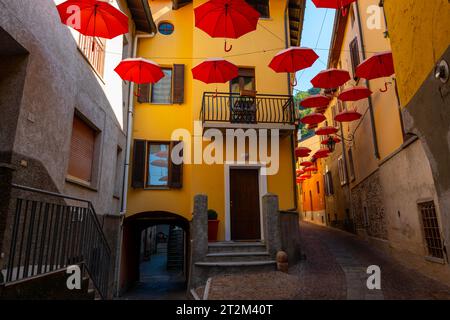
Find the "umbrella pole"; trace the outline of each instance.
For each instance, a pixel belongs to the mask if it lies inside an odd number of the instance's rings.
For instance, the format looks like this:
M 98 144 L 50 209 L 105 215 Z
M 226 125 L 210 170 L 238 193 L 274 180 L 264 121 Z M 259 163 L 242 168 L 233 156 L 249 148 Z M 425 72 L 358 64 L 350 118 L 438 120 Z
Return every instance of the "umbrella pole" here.
M 94 36 L 92 38 L 92 52 L 96 51 L 95 50 L 95 36 L 96 22 L 97 6 L 99 5 L 95 4 L 94 9 L 94 33 L 93 31 Z

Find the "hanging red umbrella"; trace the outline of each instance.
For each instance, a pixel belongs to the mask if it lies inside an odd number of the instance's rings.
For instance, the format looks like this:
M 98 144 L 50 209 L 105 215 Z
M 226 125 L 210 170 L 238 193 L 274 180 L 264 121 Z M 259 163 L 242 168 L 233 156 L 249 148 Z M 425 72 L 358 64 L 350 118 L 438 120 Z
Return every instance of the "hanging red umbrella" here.
M 323 95 L 314 95 L 303 99 L 300 103 L 300 105 L 304 108 L 313 108 L 324 107 L 328 106 L 328 105 L 331 100 L 330 98 Z
M 329 135 L 334 134 L 338 132 L 338 129 L 334 127 L 326 126 L 328 127 L 323 127 L 315 131 L 316 135 Z
M 313 177 L 309 174 L 304 174 L 306 175 L 302 175 L 300 178 L 300 179 L 307 180 L 312 178 Z
M 158 64 L 152 61 L 141 58 L 131 58 L 122 60 L 119 64 L 114 70 L 123 80 L 127 80 L 138 84 L 149 83 L 156 83 L 164 77 L 164 73 L 163 72 Z
M 342 112 L 335 116 L 334 120 L 338 122 L 352 122 L 358 120 L 362 117 L 362 114 L 361 114 L 355 110 L 346 110 Z
M 128 33 L 129 24 L 128 17 L 119 10 L 106 2 L 97 0 L 69 0 L 57 6 L 58 11 L 61 19 L 61 22 L 73 28 L 84 35 L 111 39 L 122 34 Z
M 340 139 L 336 137 L 331 137 L 336 144 L 341 142 L 341 139 Z M 328 139 L 325 140 L 320 143 L 323 145 L 328 145 L 329 141 Z
M 372 93 L 368 88 L 364 87 L 354 87 L 344 90 L 338 97 L 338 99 L 342 101 L 356 101 L 360 100 L 365 99 L 371 96 Z
M 280 73 L 294 73 L 301 70 L 311 67 L 319 57 L 313 50 L 309 48 L 297 47 L 290 47 L 290 48 L 280 51 L 272 60 L 269 65 L 275 72 Z M 295 82 L 291 85 L 296 87 L 297 81 L 295 78 Z
M 317 151 L 313 156 L 313 158 L 318 159 L 325 158 L 329 156 L 330 152 L 328 149 L 321 149 Z
M 306 172 L 303 170 L 299 169 L 297 170 L 296 171 L 296 175 L 297 177 L 304 174 Z
M 307 124 L 311 125 L 318 124 L 326 120 L 326 118 L 323 114 L 317 113 L 313 113 L 305 116 L 299 121 L 303 123 L 303 124 Z
M 392 76 L 395 72 L 394 67 L 392 52 L 382 52 L 384 53 L 379 53 L 367 59 L 358 66 L 356 70 L 356 76 L 362 78 L 369 80 Z M 384 89 L 380 90 L 382 92 L 386 92 L 388 83 L 387 81 Z
M 307 180 L 304 178 L 300 178 L 300 177 L 296 179 L 297 184 L 301 184 L 303 182 Z
M 326 112 L 327 108 L 328 107 L 319 107 L 321 108 L 316 108 L 315 112 L 317 113 L 324 114 Z
M 207 84 L 216 83 L 225 83 L 237 77 L 238 77 L 238 67 L 230 62 L 223 59 L 217 58 L 219 59 L 209 59 L 199 64 L 192 69 L 192 72 L 194 79 L 199 80 Z
M 306 168 L 312 166 L 313 164 L 313 162 L 309 161 L 304 161 L 300 163 L 300 165 Z
M 349 72 L 345 70 L 335 69 L 328 69 L 321 72 L 317 75 L 311 81 L 314 87 L 318 88 L 329 89 L 337 88 L 341 86 L 351 79 Z
M 243 0 L 211 0 L 194 9 L 195 17 L 195 26 L 204 31 L 214 38 L 236 39 L 252 31 L 256 30 L 258 21 L 260 17 L 259 12 Z M 225 51 L 227 52 L 231 51 L 232 47 L 227 48 L 227 42 L 225 39 Z
M 342 10 L 344 17 L 347 13 L 347 8 L 350 4 L 356 1 L 357 0 L 312 0 L 316 7 L 319 8 L 339 9 Z
M 304 169 L 305 173 L 307 172 L 314 173 L 312 172 L 316 172 L 319 170 L 315 167 L 309 167 Z
M 311 152 L 311 149 L 304 147 L 298 147 L 297 149 L 296 147 L 295 154 L 297 158 L 305 157 L 308 157 Z

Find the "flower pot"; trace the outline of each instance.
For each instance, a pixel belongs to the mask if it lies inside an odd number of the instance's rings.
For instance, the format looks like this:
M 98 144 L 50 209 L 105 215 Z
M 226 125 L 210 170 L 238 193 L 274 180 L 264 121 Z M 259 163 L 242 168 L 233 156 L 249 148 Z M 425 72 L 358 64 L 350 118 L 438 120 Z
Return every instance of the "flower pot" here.
M 208 241 L 212 242 L 217 241 L 218 228 L 220 220 L 208 220 Z

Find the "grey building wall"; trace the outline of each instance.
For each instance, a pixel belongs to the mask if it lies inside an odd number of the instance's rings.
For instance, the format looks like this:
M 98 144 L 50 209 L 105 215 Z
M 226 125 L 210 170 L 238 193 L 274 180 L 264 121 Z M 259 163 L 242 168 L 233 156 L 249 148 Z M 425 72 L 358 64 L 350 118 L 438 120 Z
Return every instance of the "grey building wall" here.
M 116 219 L 120 210 L 120 187 L 122 183 L 126 137 L 93 71 L 78 49 L 75 41 L 67 27 L 61 23 L 54 2 L 50 0 L 31 1 L 27 0 L 0 0 L 0 175 L 4 180 L 11 179 L 13 183 L 84 198 L 92 202 L 101 222 L 104 222 L 112 252 L 115 252 L 117 229 L 120 219 Z M 69 159 L 72 125 L 75 110 L 100 130 L 96 147 L 95 182 L 93 186 L 87 187 L 67 181 L 66 177 Z M 6 220 L 6 208 L 0 206 L 0 239 L 2 239 L 2 226 L 7 229 L 11 224 L 11 220 Z M 8 195 L 7 184 L 2 184 L 2 193 Z M 118 148 L 123 150 L 118 158 Z

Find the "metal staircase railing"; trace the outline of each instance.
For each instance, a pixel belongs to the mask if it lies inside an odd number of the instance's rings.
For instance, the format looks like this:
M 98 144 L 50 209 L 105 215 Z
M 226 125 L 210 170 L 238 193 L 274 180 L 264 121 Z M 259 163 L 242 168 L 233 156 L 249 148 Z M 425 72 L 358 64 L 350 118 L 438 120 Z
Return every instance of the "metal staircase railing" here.
M 3 277 L 6 285 L 19 281 L 45 275 L 66 268 L 71 265 L 84 265 L 95 287 L 102 298 L 106 298 L 108 294 L 111 252 L 92 203 L 86 200 L 51 192 L 18 185 L 12 185 L 12 196 L 10 206 L 12 221 L 10 236 L 5 238 L 4 248 L 10 248 L 6 253 L 6 266 L 2 268 Z

